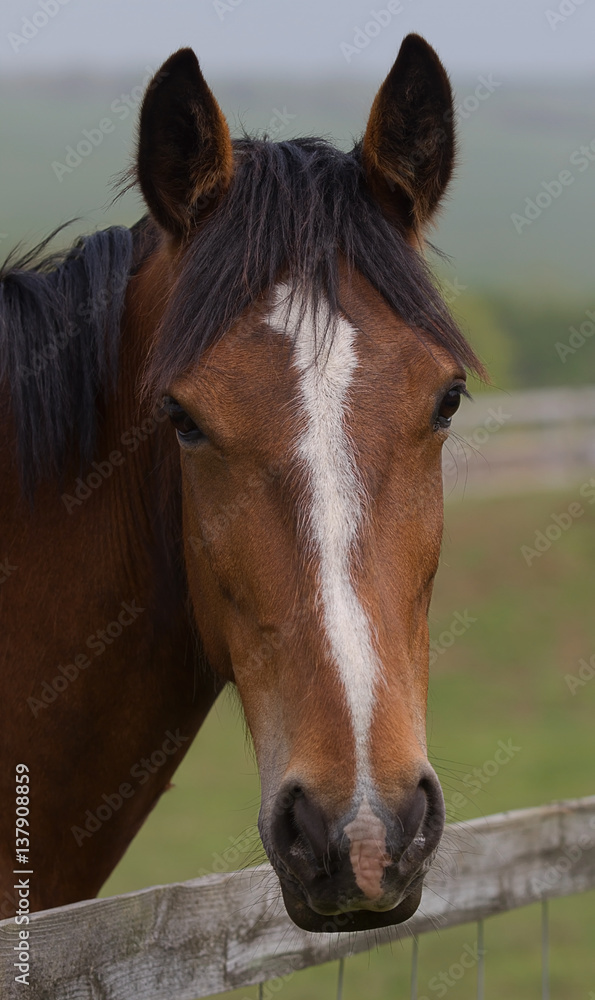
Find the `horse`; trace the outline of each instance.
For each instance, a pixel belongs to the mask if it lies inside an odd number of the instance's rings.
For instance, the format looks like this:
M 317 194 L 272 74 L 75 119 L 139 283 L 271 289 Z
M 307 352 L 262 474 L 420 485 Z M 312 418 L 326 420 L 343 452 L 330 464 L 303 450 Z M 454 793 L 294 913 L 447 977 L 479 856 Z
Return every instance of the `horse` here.
M 423 257 L 425 234 L 443 199 L 456 158 L 452 93 L 446 70 L 426 40 L 409 34 L 373 103 L 363 138 L 348 154 L 319 139 L 233 138 L 191 48 L 170 56 L 148 87 L 141 107 L 136 160 L 128 182 L 139 186 L 149 213 L 130 230 L 119 226 L 83 238 L 66 253 L 9 258 L 0 275 L 0 326 L 2 369 L 2 616 L 2 915 L 62 905 L 95 895 L 161 795 L 222 688 L 236 685 L 256 753 L 262 788 L 258 830 L 292 920 L 308 931 L 362 930 L 398 924 L 414 914 L 444 827 L 444 796 L 428 758 L 425 729 L 429 648 L 427 614 L 440 552 L 443 516 L 441 453 L 470 371 L 482 375 L 482 365 L 447 310 Z M 16 860 L 32 873 L 27 902 L 15 898 L 14 788 L 21 804 Z

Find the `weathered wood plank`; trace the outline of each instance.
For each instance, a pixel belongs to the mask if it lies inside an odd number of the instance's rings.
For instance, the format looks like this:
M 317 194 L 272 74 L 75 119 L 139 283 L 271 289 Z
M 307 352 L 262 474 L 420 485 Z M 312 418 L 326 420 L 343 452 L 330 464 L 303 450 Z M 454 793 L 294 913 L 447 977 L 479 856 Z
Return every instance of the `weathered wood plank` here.
M 533 424 L 544 426 L 550 424 L 561 425 L 573 422 L 583 422 L 592 423 L 595 419 L 595 391 L 592 386 L 525 389 L 508 394 L 502 392 L 482 393 L 475 399 L 473 406 L 462 407 L 457 415 L 457 430 L 462 432 L 484 425 L 485 418 L 492 412 L 503 412 L 506 416 L 501 425 L 507 429 Z M 498 428 L 492 423 L 492 432 Z
M 443 450 L 443 473 L 446 500 L 450 503 L 460 500 L 464 492 L 466 496 L 498 495 L 545 489 L 575 489 L 578 501 L 580 486 L 593 476 L 592 446 L 595 417 L 595 389 L 590 385 L 576 390 L 566 388 L 548 389 L 533 389 L 512 393 L 480 393 L 472 405 L 462 406 L 456 416 L 456 435 L 451 438 L 449 448 Z
M 293 926 L 280 903 L 278 884 L 267 866 L 229 875 L 213 875 L 190 882 L 161 886 L 114 898 L 88 901 L 32 915 L 30 924 L 31 975 L 28 989 L 14 981 L 15 946 L 19 929 L 11 919 L 0 922 L 0 996 L 5 1000 L 26 996 L 33 1000 L 189 1000 L 291 974 L 296 970 L 366 949 L 378 943 L 470 921 L 541 900 L 595 888 L 595 796 L 532 809 L 506 813 L 448 827 L 432 873 L 428 877 L 420 910 L 409 922 L 387 931 L 336 936 L 308 934 Z

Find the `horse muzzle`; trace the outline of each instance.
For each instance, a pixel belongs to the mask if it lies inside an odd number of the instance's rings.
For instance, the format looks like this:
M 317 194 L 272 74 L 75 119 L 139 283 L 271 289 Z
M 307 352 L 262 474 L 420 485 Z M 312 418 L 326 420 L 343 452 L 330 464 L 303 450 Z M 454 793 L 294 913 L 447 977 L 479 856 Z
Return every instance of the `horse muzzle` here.
M 296 924 L 306 930 L 331 933 L 369 929 L 401 923 L 412 915 L 419 905 L 424 877 L 432 862 L 444 828 L 444 800 L 438 779 L 429 765 L 425 765 L 423 775 L 412 792 L 389 804 L 370 791 L 360 791 L 339 820 L 332 819 L 311 788 L 292 777 L 279 791 L 269 821 L 261 815 L 261 834 L 266 850 L 279 878 L 288 914 Z

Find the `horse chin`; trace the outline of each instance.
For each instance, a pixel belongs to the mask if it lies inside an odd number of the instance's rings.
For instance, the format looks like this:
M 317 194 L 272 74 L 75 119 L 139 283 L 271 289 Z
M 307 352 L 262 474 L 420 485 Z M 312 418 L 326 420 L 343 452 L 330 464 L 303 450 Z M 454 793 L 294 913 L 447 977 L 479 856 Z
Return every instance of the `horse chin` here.
M 302 899 L 294 895 L 286 888 L 282 886 L 282 893 L 287 913 L 295 924 L 303 930 L 316 933 L 337 933 L 368 930 L 396 925 L 410 918 L 416 911 L 421 900 L 422 888 L 421 882 L 411 893 L 394 908 L 382 911 L 362 909 L 327 915 L 316 912 Z

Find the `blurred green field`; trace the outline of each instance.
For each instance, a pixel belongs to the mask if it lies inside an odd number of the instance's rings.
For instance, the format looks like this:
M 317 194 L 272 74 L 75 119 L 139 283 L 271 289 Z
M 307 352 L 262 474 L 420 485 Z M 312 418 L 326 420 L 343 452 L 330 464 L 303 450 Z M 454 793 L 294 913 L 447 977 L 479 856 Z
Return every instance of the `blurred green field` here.
M 549 521 L 552 513 L 561 513 L 579 496 L 577 491 L 463 502 L 447 507 L 443 554 L 431 614 L 431 632 L 436 641 L 458 611 L 475 619 L 463 636 L 437 656 L 432 672 L 428 717 L 430 756 L 442 780 L 450 818 L 458 820 L 505 810 L 543 804 L 555 799 L 593 794 L 595 678 L 572 693 L 564 677 L 577 674 L 579 660 L 595 653 L 594 579 L 595 553 L 595 507 L 583 502 L 585 513 L 529 567 L 520 552 Z M 263 859 L 254 834 L 260 787 L 236 700 L 231 691 L 219 701 L 174 779 L 176 787 L 163 798 L 105 887 L 102 896 L 125 892 L 153 884 L 191 878 L 208 871 L 234 869 Z M 486 996 L 531 999 L 540 997 L 540 927 L 538 906 L 486 921 Z M 551 903 L 552 998 L 584 1000 L 595 987 L 595 893 L 590 893 Z M 410 945 L 395 945 L 347 960 L 344 1000 L 368 995 L 379 1000 L 408 995 Z M 419 996 L 440 996 L 432 979 L 459 959 L 465 944 L 474 945 L 475 927 L 470 925 L 422 937 L 420 945 Z M 283 987 L 283 1000 L 309 1000 L 333 994 L 337 964 L 296 973 Z M 493 757 L 499 740 L 512 741 L 520 750 L 476 793 L 462 780 L 467 773 Z M 475 973 L 473 969 L 447 993 L 455 999 L 475 997 Z M 468 805 L 456 813 L 452 808 L 452 795 L 463 791 Z M 256 988 L 229 995 L 237 997 L 257 997 Z M 237 852 L 232 845 L 240 837 L 245 849 Z

